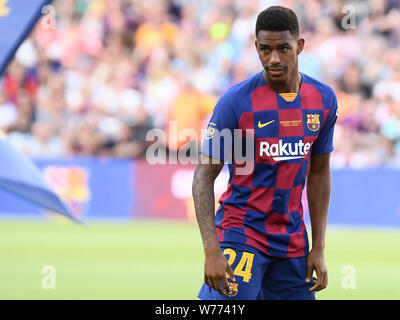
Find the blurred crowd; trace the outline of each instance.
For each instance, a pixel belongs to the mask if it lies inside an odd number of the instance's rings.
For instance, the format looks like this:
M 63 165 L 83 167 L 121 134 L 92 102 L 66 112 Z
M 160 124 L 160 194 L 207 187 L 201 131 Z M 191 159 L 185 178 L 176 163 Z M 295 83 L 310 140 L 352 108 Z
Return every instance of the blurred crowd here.
M 28 38 L 21 46 L 0 81 L 0 130 L 7 132 L 11 143 L 33 157 L 90 156 L 143 157 L 150 142 L 146 140 L 146 134 L 150 128 L 160 128 L 167 132 L 166 144 L 172 149 L 182 147 L 188 140 L 174 138 L 169 132 L 192 127 L 198 134 L 205 127 L 218 97 L 232 85 L 262 70 L 254 45 L 254 31 L 257 14 L 270 5 L 279 4 L 293 8 L 300 19 L 301 35 L 306 41 L 306 47 L 300 57 L 300 70 L 331 85 L 337 93 L 340 112 L 335 134 L 335 151 L 332 157 L 332 166 L 337 167 L 365 168 L 379 166 L 400 166 L 400 1 L 382 0 L 361 1 L 317 0 L 246 1 L 236 0 L 73 0 L 52 2 L 56 11 L 56 21 L 41 20 Z

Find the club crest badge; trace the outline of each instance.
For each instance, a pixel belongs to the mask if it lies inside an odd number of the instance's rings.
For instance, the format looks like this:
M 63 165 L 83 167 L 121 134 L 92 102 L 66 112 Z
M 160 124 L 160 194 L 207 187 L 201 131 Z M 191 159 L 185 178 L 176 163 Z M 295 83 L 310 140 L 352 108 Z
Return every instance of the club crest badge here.
M 207 128 L 206 139 L 208 140 L 213 138 L 214 137 L 215 129 L 215 125 L 217 124 L 210 122 Z
M 233 297 L 237 295 L 238 293 L 238 283 L 233 283 L 229 282 L 229 292 L 228 292 L 225 294 L 229 297 Z
M 319 130 L 320 128 L 320 123 L 319 114 L 307 114 L 307 128 L 312 131 L 314 132 Z

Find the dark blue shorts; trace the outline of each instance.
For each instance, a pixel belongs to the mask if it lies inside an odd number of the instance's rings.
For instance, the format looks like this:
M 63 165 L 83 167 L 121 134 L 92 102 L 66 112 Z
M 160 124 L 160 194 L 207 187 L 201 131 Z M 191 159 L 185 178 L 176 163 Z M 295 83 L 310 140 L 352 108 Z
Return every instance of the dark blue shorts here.
M 305 282 L 306 270 L 306 257 L 294 258 L 281 258 L 269 256 L 258 250 L 250 246 L 237 243 L 229 243 L 225 242 L 221 244 L 221 249 L 223 253 L 235 274 L 235 283 L 230 279 L 227 280 L 231 283 L 231 289 L 229 295 L 222 295 L 204 283 L 198 295 L 199 299 L 210 300 L 276 300 L 280 299 L 289 300 L 315 300 L 315 292 L 309 291 L 313 284 L 313 279 L 309 282 Z

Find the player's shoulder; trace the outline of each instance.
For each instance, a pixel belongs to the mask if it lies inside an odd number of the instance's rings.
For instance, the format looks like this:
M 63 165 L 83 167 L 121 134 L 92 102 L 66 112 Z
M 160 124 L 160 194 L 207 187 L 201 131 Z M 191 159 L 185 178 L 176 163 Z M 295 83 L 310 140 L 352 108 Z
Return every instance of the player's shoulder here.
M 229 99 L 233 102 L 240 102 L 240 100 L 248 98 L 258 86 L 262 85 L 262 78 L 261 73 L 257 73 L 233 85 L 227 90 L 223 96 L 225 99 Z
M 214 113 L 227 115 L 227 113 L 232 113 L 236 119 L 240 119 L 241 115 L 243 112 L 251 110 L 251 96 L 254 91 L 257 87 L 262 85 L 262 78 L 261 73 L 250 76 L 246 79 L 231 86 L 219 99 L 214 109 Z
M 332 87 L 327 84 L 312 77 L 306 74 L 302 73 L 301 74 L 303 78 L 302 83 L 311 86 L 320 93 L 321 96 L 324 101 L 330 102 L 334 99 L 336 99 L 336 95 Z

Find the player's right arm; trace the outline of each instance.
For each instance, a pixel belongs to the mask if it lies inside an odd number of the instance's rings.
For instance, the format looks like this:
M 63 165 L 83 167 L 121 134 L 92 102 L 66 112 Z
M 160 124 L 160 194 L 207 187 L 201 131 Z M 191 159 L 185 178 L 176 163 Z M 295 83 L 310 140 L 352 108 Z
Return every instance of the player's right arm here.
M 214 183 L 216 178 L 224 166 L 224 160 L 217 163 L 212 163 L 212 159 L 204 154 L 200 154 L 199 162 L 196 167 L 192 187 L 192 191 L 195 207 L 196 216 L 202 239 L 205 257 L 204 268 L 204 281 L 207 285 L 216 290 L 220 293 L 224 294 L 223 289 L 229 292 L 229 286 L 226 276 L 226 272 L 233 281 L 234 279 L 233 271 L 222 253 L 217 239 L 215 223 L 215 204 Z M 221 281 L 223 288 L 221 288 Z

